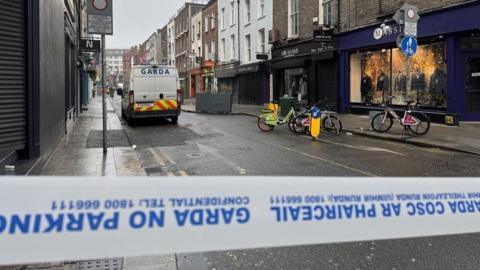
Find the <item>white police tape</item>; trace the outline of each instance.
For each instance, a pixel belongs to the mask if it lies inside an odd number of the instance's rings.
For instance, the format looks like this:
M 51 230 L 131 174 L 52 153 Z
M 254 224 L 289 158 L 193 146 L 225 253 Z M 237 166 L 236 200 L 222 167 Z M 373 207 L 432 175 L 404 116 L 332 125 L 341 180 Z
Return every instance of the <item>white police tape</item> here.
M 0 265 L 131 256 L 166 254 L 331 243 L 457 234 L 480 232 L 480 179 L 409 179 L 319 178 L 209 177 L 168 179 L 160 178 L 107 179 L 103 178 L 0 178 Z

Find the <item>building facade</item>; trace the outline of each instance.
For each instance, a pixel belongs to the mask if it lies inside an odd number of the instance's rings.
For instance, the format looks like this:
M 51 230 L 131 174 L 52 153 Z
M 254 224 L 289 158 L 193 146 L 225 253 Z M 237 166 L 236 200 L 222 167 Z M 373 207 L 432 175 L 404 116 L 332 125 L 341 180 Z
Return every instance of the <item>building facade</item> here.
M 160 28 L 160 37 L 159 41 L 160 45 L 159 56 L 159 63 L 162 65 L 168 65 L 168 28 L 166 24 L 161 30 Z
M 338 32 L 338 0 L 327 1 L 323 0 L 276 0 L 273 3 L 273 28 L 269 36 L 269 42 L 274 45 L 272 49 L 272 61 L 271 68 L 273 75 L 273 98 L 277 99 L 284 96 L 289 96 L 301 103 L 307 103 L 311 104 L 321 100 L 326 101 L 333 107 L 339 106 L 340 101 L 338 95 L 338 69 L 336 53 L 336 39 L 333 35 Z
M 52 153 L 72 126 L 80 112 L 80 90 L 82 86 L 81 73 L 86 67 L 80 56 L 78 45 L 82 33 L 81 26 L 84 19 L 82 15 L 84 7 L 81 2 L 72 0 L 62 1 L 11 0 L 0 2 L 0 66 L 0 166 L 13 164 L 18 158 L 40 158 L 44 160 Z
M 458 116 L 463 120 L 480 120 L 480 48 L 480 34 L 478 20 L 474 19 L 480 12 L 480 3 L 476 1 L 444 0 L 443 1 L 410 1 L 419 7 L 421 17 L 418 24 L 418 37 L 419 45 L 417 54 L 412 58 L 411 73 L 412 73 L 411 92 L 407 93 L 406 76 L 406 58 L 397 47 L 396 42 L 397 37 L 404 29 L 391 20 L 393 13 L 401 7 L 402 3 L 395 1 L 371 1 L 358 3 L 358 7 L 341 4 L 341 24 L 343 32 L 339 37 L 340 63 L 340 96 L 342 109 L 357 111 L 377 109 L 390 95 L 395 97 L 392 102 L 394 107 L 405 107 L 407 99 L 413 99 L 420 109 L 428 113 L 433 119 L 441 122 L 445 115 L 450 114 Z
M 109 79 L 110 86 L 115 87 L 118 83 L 122 83 L 124 80 L 124 55 L 129 51 L 122 49 L 105 49 L 106 65 L 106 75 Z
M 146 49 L 147 53 L 146 62 L 149 63 L 157 63 L 157 50 L 158 46 L 157 41 L 157 32 L 154 32 L 146 41 Z
M 188 73 L 192 65 L 192 61 L 193 55 L 191 51 L 191 46 L 192 34 L 190 28 L 192 17 L 195 14 L 205 6 L 203 4 L 191 3 L 186 3 L 178 12 L 174 20 L 175 22 L 175 58 L 176 66 L 178 70 L 180 79 L 180 87 L 184 94 L 184 98 L 190 98 L 189 83 L 189 78 Z
M 203 57 L 203 61 L 201 64 L 201 71 L 202 81 L 203 87 L 205 92 L 213 93 L 217 93 L 217 80 L 215 76 L 215 70 L 218 60 L 218 9 L 217 0 L 212 0 L 208 2 L 203 10 L 202 15 L 203 28 L 201 32 L 202 37 Z
M 273 0 L 254 1 L 250 0 L 242 0 L 240 3 L 240 18 L 239 22 L 240 32 L 240 48 L 241 54 L 240 65 L 237 69 L 237 78 L 239 86 L 238 99 L 238 103 L 243 104 L 251 104 L 262 105 L 270 100 L 270 76 L 271 44 L 268 43 L 268 32 L 273 29 Z
M 198 10 L 196 14 L 193 15 L 191 22 L 191 47 L 192 57 L 190 58 L 191 62 L 190 64 L 191 68 L 189 71 L 189 75 L 190 79 L 189 84 L 189 97 L 195 97 L 197 92 L 203 92 L 202 73 L 201 75 L 202 53 L 203 52 L 202 45 L 202 33 L 203 29 L 202 16 L 202 10 Z
M 175 21 L 174 16 L 169 22 L 167 25 L 167 57 L 168 65 L 171 66 L 176 66 L 175 57 L 176 52 L 175 39 L 176 35 L 175 26 Z
M 238 92 L 238 83 L 235 81 L 236 71 L 240 63 L 239 59 L 240 51 L 240 47 L 239 34 L 240 30 L 238 20 L 239 16 L 239 0 L 217 0 L 217 9 L 219 21 L 218 26 L 219 54 L 219 62 L 215 69 L 215 76 L 217 79 L 217 86 L 218 92 L 225 93 L 233 93 L 237 98 L 235 101 L 238 102 L 238 96 L 234 94 Z

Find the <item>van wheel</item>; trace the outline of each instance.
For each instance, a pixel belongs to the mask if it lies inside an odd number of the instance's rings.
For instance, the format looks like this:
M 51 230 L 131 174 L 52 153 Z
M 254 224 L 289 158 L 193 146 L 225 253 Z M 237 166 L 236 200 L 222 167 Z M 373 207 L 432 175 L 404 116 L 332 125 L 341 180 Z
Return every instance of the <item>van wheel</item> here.
M 172 116 L 171 121 L 173 124 L 177 124 L 178 122 L 178 117 L 173 117 Z

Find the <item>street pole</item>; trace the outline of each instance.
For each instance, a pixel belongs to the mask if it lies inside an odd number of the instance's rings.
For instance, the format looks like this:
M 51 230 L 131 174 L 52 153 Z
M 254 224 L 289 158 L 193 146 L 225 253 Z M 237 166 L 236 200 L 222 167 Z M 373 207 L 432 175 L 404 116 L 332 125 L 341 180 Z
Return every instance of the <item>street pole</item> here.
M 406 90 L 407 94 L 406 92 L 407 99 L 410 99 L 411 95 L 411 74 L 410 70 L 411 64 L 411 57 L 409 56 L 407 56 L 406 69 L 406 84 L 407 82 Z
M 107 117 L 106 104 L 105 77 L 105 65 L 106 61 L 105 52 L 105 35 L 102 35 L 102 103 L 103 123 L 103 151 L 105 155 L 107 152 L 107 138 L 106 134 L 107 130 Z

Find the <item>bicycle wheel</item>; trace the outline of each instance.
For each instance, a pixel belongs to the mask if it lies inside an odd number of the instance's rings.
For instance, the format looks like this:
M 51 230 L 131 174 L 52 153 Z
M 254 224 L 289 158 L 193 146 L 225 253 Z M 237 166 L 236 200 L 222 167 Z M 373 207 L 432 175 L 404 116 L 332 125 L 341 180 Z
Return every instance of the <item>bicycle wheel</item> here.
M 275 127 L 274 125 L 270 125 L 266 124 L 266 118 L 263 118 L 259 117 L 257 121 L 257 124 L 260 130 L 264 132 L 268 132 L 272 131 Z
M 412 126 L 408 126 L 408 129 L 413 133 L 420 136 L 424 135 L 428 133 L 430 128 L 430 120 L 428 116 L 426 114 L 422 113 L 412 113 L 411 116 L 415 118 L 418 122 L 420 124 Z
M 324 129 L 328 132 L 333 132 L 337 134 L 337 135 L 340 134 L 343 129 L 343 127 L 342 123 L 337 117 L 332 115 L 333 116 L 328 117 L 323 121 L 323 125 Z
M 381 113 L 379 114 L 378 114 L 372 119 L 371 126 L 375 131 L 380 133 L 384 133 L 390 130 L 393 124 L 393 120 L 391 116 L 389 114 L 385 113 Z
M 290 131 L 291 131 L 296 134 L 299 135 L 305 134 L 307 127 L 303 124 L 306 118 L 308 118 L 308 116 L 304 115 L 300 115 L 290 120 L 288 124 Z

